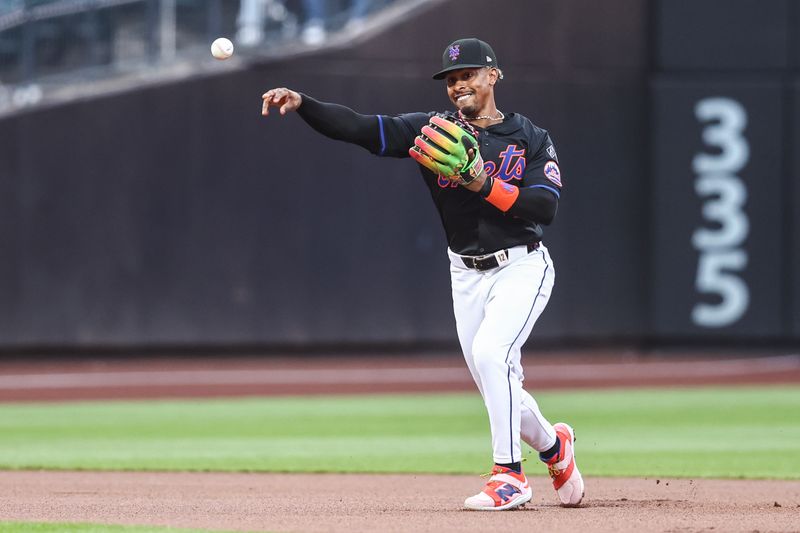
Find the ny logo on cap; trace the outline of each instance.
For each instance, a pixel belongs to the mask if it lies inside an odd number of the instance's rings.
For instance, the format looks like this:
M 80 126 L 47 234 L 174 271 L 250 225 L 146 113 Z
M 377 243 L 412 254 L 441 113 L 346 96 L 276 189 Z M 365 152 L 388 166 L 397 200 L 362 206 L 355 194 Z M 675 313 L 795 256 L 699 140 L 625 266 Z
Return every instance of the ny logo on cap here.
M 451 45 L 448 49 L 448 51 L 449 57 L 451 61 L 454 61 L 459 57 L 460 53 L 460 45 L 456 44 L 455 45 Z

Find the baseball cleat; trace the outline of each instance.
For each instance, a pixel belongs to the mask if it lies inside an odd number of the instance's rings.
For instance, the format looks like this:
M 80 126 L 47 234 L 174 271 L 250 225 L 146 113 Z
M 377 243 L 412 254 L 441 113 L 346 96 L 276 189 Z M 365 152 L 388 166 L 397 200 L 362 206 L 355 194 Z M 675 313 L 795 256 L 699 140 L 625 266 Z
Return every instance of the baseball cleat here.
M 584 495 L 584 483 L 581 475 L 576 465 L 574 451 L 575 434 L 573 429 L 565 423 L 556 423 L 554 428 L 560 441 L 560 448 L 558 453 L 546 462 L 551 479 L 563 507 L 575 507 L 580 504 Z
M 497 511 L 513 509 L 522 506 L 532 499 L 532 490 L 525 475 L 504 467 L 495 465 L 491 472 L 491 476 L 483 491 L 474 496 L 467 498 L 464 504 L 467 509 L 485 511 Z

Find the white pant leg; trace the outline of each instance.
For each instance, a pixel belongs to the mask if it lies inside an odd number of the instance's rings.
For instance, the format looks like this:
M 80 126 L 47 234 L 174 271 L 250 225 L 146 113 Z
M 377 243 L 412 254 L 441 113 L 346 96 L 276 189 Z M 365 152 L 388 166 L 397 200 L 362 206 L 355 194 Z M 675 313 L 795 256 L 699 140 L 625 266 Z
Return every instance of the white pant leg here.
M 551 423 L 543 416 L 535 399 L 526 391 L 522 389 L 521 414 L 521 424 L 520 433 L 521 439 L 529 445 L 535 450 L 541 452 L 549 450 L 555 444 L 556 438 L 556 433 Z
M 479 272 L 455 266 L 451 267 L 454 306 L 460 342 L 469 368 L 484 399 L 490 421 L 494 459 L 498 464 L 521 461 L 520 439 L 522 411 L 524 412 L 526 442 L 530 438 L 537 450 L 555 441 L 552 427 L 542 416 L 534 400 L 522 390 L 523 373 L 520 358 L 520 350 L 549 299 L 554 281 L 554 269 L 546 247 L 541 248 L 501 268 L 485 272 Z
M 484 274 L 461 267 L 450 264 L 454 313 L 456 321 L 457 333 L 466 364 L 482 396 L 483 390 L 480 377 L 475 368 L 472 353 L 473 340 L 484 317 L 484 308 L 488 289 L 490 285 Z

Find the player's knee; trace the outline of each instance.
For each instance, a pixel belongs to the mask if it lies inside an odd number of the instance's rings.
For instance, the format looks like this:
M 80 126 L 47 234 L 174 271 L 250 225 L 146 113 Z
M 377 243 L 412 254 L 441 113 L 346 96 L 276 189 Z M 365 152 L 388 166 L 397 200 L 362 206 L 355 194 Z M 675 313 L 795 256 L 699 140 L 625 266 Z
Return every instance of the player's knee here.
M 486 342 L 477 337 L 473 343 L 473 358 L 476 369 L 480 375 L 484 375 L 488 372 L 495 372 L 499 368 L 505 367 L 504 354 L 502 347 L 495 344 Z

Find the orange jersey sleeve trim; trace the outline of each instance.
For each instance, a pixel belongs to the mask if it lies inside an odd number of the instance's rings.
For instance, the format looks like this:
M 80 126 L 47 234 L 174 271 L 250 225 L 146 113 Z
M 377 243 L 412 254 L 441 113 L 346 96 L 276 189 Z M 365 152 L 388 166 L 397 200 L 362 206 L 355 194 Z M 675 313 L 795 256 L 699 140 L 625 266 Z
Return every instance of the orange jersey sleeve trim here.
M 499 209 L 504 212 L 508 211 L 516 201 L 519 195 L 519 188 L 513 185 L 504 182 L 498 179 L 494 179 L 492 185 L 489 195 L 486 198 L 487 201 Z

